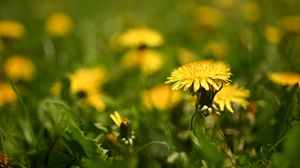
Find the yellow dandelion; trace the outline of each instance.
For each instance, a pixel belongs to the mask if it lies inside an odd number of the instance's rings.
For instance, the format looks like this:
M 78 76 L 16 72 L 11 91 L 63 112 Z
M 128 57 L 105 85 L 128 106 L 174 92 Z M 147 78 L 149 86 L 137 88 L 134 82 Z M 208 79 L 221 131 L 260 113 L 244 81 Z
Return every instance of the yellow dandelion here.
M 231 112 L 233 113 L 234 111 L 232 108 L 232 103 L 238 104 L 239 105 L 245 109 L 246 109 L 249 104 L 249 103 L 246 99 L 248 96 L 249 98 L 249 90 L 241 88 L 240 88 L 236 85 L 227 85 L 220 91 L 215 95 L 214 102 L 220 109 L 222 111 L 224 111 L 225 107 Z
M 300 16 L 286 16 L 281 19 L 281 25 L 283 30 L 288 33 L 300 33 Z
M 228 49 L 227 45 L 223 42 L 219 41 L 210 41 L 204 48 L 204 53 L 211 55 L 217 58 L 223 58 L 226 54 L 228 50 Z
M 85 91 L 87 92 L 92 91 L 92 92 L 96 90 L 96 91 L 106 82 L 107 78 L 106 72 L 103 68 L 99 67 L 94 67 L 92 68 L 83 68 L 79 69 L 69 76 L 70 77 L 71 85 L 70 87 L 71 91 L 71 92 L 75 93 L 75 94 L 79 92 Z
M 170 77 L 166 78 L 169 80 L 165 83 L 172 83 L 172 90 L 177 90 L 182 89 L 185 91 L 189 89 L 195 93 L 201 89 L 202 88 L 203 88 L 207 91 L 212 90 L 212 89 L 219 90 L 222 86 L 224 83 L 228 83 L 229 81 L 229 77 L 231 76 L 230 69 L 228 66 L 221 62 L 215 62 L 210 60 L 206 60 L 204 61 L 200 61 L 187 64 L 184 65 L 176 69 L 172 72 Z
M 135 48 L 147 46 L 148 47 L 153 47 L 161 45 L 163 43 L 163 39 L 161 34 L 157 31 L 147 28 L 133 28 L 131 29 L 130 29 L 120 36 L 119 40 L 121 45 L 125 47 L 130 47 Z
M 14 81 L 25 80 L 23 81 L 28 81 L 32 80 L 33 76 L 35 72 L 35 68 L 34 65 L 31 60 L 21 55 L 11 55 L 4 63 L 4 71 L 9 78 Z
M 87 93 L 87 95 L 86 100 L 88 104 L 96 108 L 96 110 L 101 112 L 105 110 L 106 106 L 105 102 L 104 101 L 104 95 L 102 93 L 98 92 L 91 92 Z
M 281 33 L 278 28 L 277 28 L 274 26 L 268 25 L 270 26 L 266 26 L 265 28 L 264 35 L 266 40 L 270 43 L 274 44 L 278 44 L 281 38 Z
M 123 57 L 121 61 L 122 65 L 125 69 L 139 69 L 146 74 L 152 74 L 158 71 L 162 66 L 163 62 L 162 57 L 160 53 L 149 49 L 145 49 L 141 50 L 133 50 L 129 52 Z
M 9 84 L 2 82 L 0 82 L 0 107 L 1 107 L 6 104 L 15 102 L 17 99 L 17 97 L 14 91 Z
M 142 97 L 143 105 L 148 109 L 150 109 L 155 108 L 159 110 L 164 111 L 168 109 L 179 102 L 182 98 L 182 96 L 181 92 L 177 91 L 176 92 L 172 92 L 167 85 L 160 85 L 145 91 L 142 93 Z
M 50 89 L 50 93 L 54 95 L 55 96 L 59 96 L 61 92 L 62 88 L 62 84 L 59 82 L 55 82 Z
M 195 9 L 195 23 L 200 26 L 212 28 L 217 28 L 223 24 L 223 20 L 224 20 L 221 12 L 219 9 L 209 6 L 200 6 Z
M 134 132 L 132 131 L 131 122 L 126 118 L 123 119 L 117 111 L 116 111 L 112 114 L 110 114 L 110 117 L 119 128 L 121 130 L 119 130 L 120 132 L 119 137 L 124 144 L 129 145 L 133 145 L 133 142 L 135 138 Z
M 20 23 L 16 21 L 12 20 L 3 20 L 1 21 L 0 22 L 0 37 L 15 39 L 19 39 L 20 38 L 24 35 L 25 31 L 25 30 L 24 26 Z
M 47 19 L 45 24 L 45 28 L 48 34 L 54 36 L 63 36 L 69 33 L 73 28 L 73 22 L 71 18 L 67 15 L 63 13 L 54 13 Z
M 287 86 L 291 86 L 297 83 L 300 84 L 300 75 L 299 73 L 289 72 L 273 72 L 268 74 L 268 78 L 275 83 L 276 83 L 280 85 Z
M 256 22 L 260 20 L 261 16 L 260 6 L 255 2 L 253 1 L 247 1 L 243 3 L 242 2 L 241 8 L 243 16 L 247 21 L 252 22 Z

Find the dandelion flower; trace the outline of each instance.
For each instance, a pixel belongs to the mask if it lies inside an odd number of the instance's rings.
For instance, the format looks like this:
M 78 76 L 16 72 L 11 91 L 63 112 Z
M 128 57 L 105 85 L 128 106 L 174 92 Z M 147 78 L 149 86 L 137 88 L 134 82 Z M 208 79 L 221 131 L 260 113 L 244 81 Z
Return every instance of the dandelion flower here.
M 94 67 L 96 68 L 82 68 L 76 71 L 74 74 L 70 75 L 70 80 L 71 84 L 70 88 L 72 93 L 76 95 L 78 97 L 81 104 L 88 104 L 94 107 L 99 111 L 104 111 L 105 107 L 104 98 L 103 94 L 99 91 L 101 86 L 102 86 L 107 79 L 105 70 L 99 67 Z
M 79 69 L 69 76 L 70 77 L 71 85 L 71 90 L 74 94 L 75 93 L 82 91 L 93 91 L 97 90 L 106 82 L 107 78 L 107 77 L 106 73 L 104 69 L 100 67 L 95 67 L 91 68 L 83 68 Z
M 17 97 L 14 91 L 9 84 L 2 82 L 0 82 L 0 107 L 1 107 L 6 104 L 15 102 L 17 99 Z
M 0 37 L 2 37 L 12 39 L 17 39 L 21 38 L 24 34 L 25 33 L 25 29 L 23 25 L 20 23 L 16 21 L 12 20 L 4 20 L 0 21 Z
M 135 139 L 134 132 L 132 130 L 131 123 L 126 117 L 124 120 L 116 110 L 113 114 L 110 114 L 110 117 L 114 122 L 120 129 L 120 136 L 119 136 L 123 143 L 131 145 L 133 145 L 133 140 Z
M 245 109 L 246 109 L 249 104 L 249 103 L 246 99 L 248 96 L 249 98 L 249 90 L 241 88 L 240 88 L 236 85 L 227 85 L 220 91 L 217 93 L 214 99 L 214 103 L 219 107 L 221 111 L 224 111 L 225 106 L 229 111 L 233 113 L 234 111 L 232 108 L 232 103 L 235 103 L 241 106 Z
M 191 89 L 191 91 L 195 93 L 201 89 L 202 88 L 203 88 L 207 91 L 211 89 L 219 90 L 222 85 L 222 84 L 230 82 L 229 81 L 229 77 L 231 76 L 230 69 L 228 66 L 221 62 L 215 62 L 210 60 L 206 60 L 204 61 L 200 61 L 186 64 L 176 69 L 172 72 L 170 77 L 166 78 L 169 80 L 165 83 L 169 83 L 172 84 L 172 90 L 177 90 L 182 89 L 185 91 L 189 89 Z
M 144 49 L 142 50 L 133 50 L 129 52 L 123 57 L 121 61 L 122 65 L 125 69 L 135 69 L 135 68 L 139 69 L 146 74 L 152 74 L 156 72 L 162 67 L 163 61 L 160 53 L 149 49 Z
M 50 89 L 50 93 L 54 95 L 55 96 L 59 96 L 61 92 L 62 88 L 62 83 L 58 82 L 55 82 Z
M 300 84 L 300 75 L 299 73 L 287 72 L 273 72 L 268 74 L 268 78 L 275 83 L 279 84 L 280 85 L 287 86 L 291 86 L 297 83 Z
M 148 109 L 150 109 L 155 108 L 159 110 L 164 111 L 168 109 L 172 106 L 178 103 L 182 98 L 181 92 L 177 91 L 176 92 L 172 92 L 167 85 L 159 85 L 155 87 L 154 87 L 149 90 L 145 91 L 142 93 L 142 97 L 143 105 Z
M 221 11 L 220 11 L 216 8 L 209 6 L 200 6 L 195 9 L 195 23 L 200 26 L 204 27 L 213 28 L 217 28 L 223 24 L 223 20 L 224 20 L 222 15 Z
M 161 45 L 163 43 L 163 39 L 161 34 L 157 31 L 147 28 L 133 28 L 131 29 L 130 29 L 123 34 L 121 35 L 119 40 L 121 45 L 125 47 L 137 48 L 146 46 L 149 47 L 153 47 Z
M 67 15 L 63 13 L 53 13 L 46 21 L 45 28 L 48 34 L 54 36 L 63 36 L 69 33 L 73 28 L 73 22 L 71 18 Z
M 272 26 L 268 25 L 270 26 L 265 27 L 264 35 L 266 40 L 270 43 L 274 44 L 278 44 L 281 38 L 281 33 L 278 28 L 274 27 L 276 26 Z
M 19 55 L 12 55 L 5 61 L 4 66 L 4 71 L 8 77 L 14 81 L 25 80 L 23 81 L 28 81 L 32 80 L 33 76 L 35 72 L 35 68 L 34 65 L 31 60 L 23 56 Z
M 104 95 L 102 93 L 98 92 L 90 92 L 87 94 L 87 98 L 86 99 L 88 104 L 89 104 L 94 107 L 99 111 L 104 111 L 106 107 L 106 105 L 104 101 Z
M 244 2 L 241 6 L 241 8 L 243 16 L 247 21 L 252 22 L 256 22 L 260 20 L 261 16 L 260 6 L 255 2 L 251 1 L 248 1 Z
M 286 16 L 281 19 L 281 23 L 280 21 L 283 30 L 288 33 L 300 33 L 300 16 Z

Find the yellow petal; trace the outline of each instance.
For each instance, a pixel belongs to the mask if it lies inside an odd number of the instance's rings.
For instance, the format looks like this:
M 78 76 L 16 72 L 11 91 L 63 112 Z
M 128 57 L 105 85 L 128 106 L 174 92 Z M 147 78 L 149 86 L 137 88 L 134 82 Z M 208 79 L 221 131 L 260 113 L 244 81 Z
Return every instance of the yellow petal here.
M 201 86 L 204 88 L 206 88 L 204 89 L 208 91 L 209 90 L 209 86 L 205 79 L 202 79 L 201 82 Z
M 183 89 L 184 91 L 188 90 L 188 89 L 193 83 L 193 81 L 192 80 L 188 80 L 188 81 L 184 88 Z
M 224 107 L 225 105 L 224 101 L 220 101 L 219 106 L 221 111 L 224 111 Z
M 194 93 L 195 92 L 197 92 L 198 91 L 200 87 L 200 83 L 199 79 L 196 79 L 193 84 Z M 202 82 L 201 81 L 201 83 L 202 83 Z
M 230 101 L 226 101 L 225 103 L 228 110 L 232 113 L 234 112 L 231 106 Z

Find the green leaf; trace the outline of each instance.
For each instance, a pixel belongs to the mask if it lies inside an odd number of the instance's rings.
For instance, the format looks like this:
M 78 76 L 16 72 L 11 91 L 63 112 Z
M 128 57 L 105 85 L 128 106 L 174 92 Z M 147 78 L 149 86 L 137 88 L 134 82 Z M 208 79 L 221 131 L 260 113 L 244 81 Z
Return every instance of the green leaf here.
M 63 103 L 59 101 L 50 100 L 46 100 L 41 103 L 39 114 L 39 117 L 41 121 L 46 128 L 50 133 L 54 135 L 56 134 L 63 139 L 65 143 L 71 152 L 77 156 L 93 158 L 97 158 L 106 159 L 106 154 L 105 156 L 106 151 L 99 146 L 94 140 L 85 136 L 83 131 L 80 128 L 81 122 L 80 124 L 79 118 L 70 108 Z

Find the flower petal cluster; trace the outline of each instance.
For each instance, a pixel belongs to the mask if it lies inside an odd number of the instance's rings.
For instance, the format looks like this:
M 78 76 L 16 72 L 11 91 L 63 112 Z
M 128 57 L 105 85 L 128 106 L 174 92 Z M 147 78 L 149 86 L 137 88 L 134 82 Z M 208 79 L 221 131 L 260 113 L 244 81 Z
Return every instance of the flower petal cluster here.
M 212 90 L 219 90 L 222 86 L 230 81 L 229 78 L 231 76 L 230 69 L 227 65 L 221 62 L 217 62 L 210 60 L 203 60 L 205 61 L 200 61 L 186 64 L 176 69 L 172 72 L 170 77 L 166 78 L 168 79 L 166 83 L 172 84 L 171 88 L 173 89 L 171 90 L 178 90 L 182 89 L 185 91 L 191 89 L 191 91 L 195 93 L 201 89 L 202 88 L 203 88 L 207 91 Z

